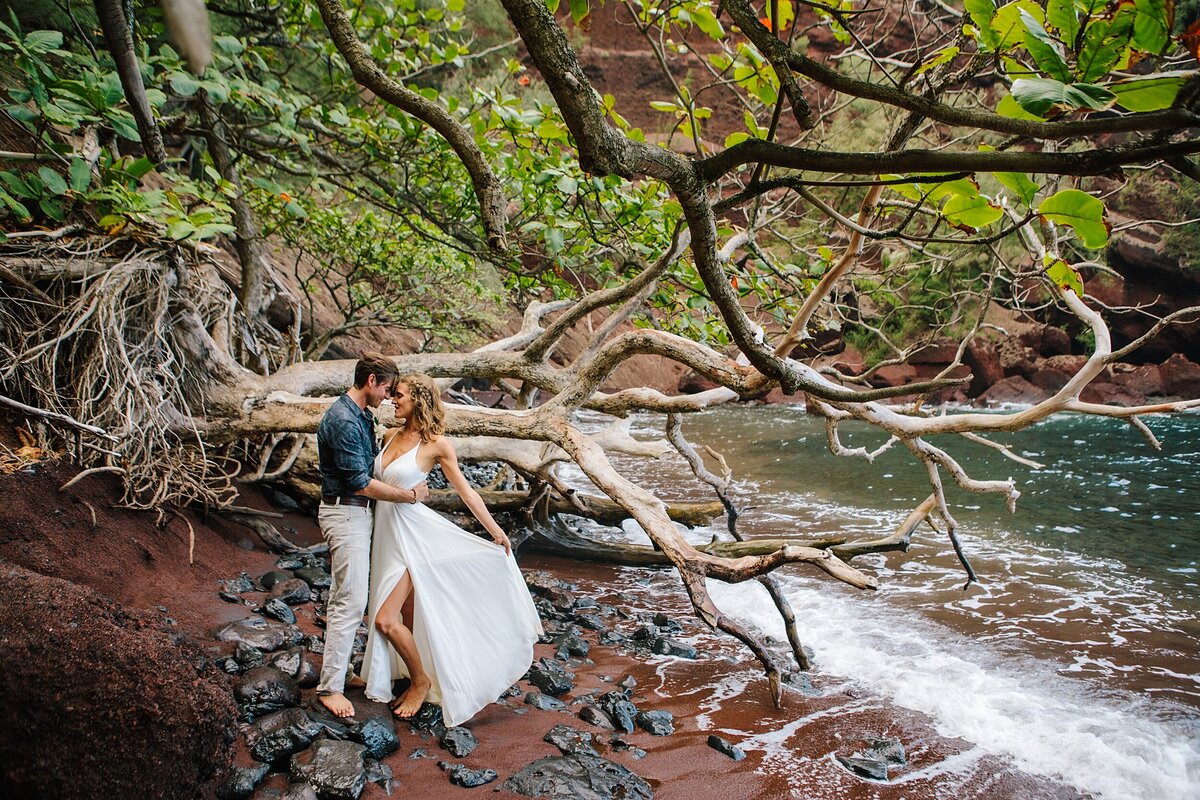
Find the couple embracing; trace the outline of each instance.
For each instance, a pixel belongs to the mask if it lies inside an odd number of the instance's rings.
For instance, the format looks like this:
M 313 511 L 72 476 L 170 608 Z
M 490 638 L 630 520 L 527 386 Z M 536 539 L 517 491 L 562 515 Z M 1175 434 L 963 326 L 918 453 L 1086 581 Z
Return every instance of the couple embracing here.
M 317 432 L 323 495 L 318 520 L 330 548 L 332 580 L 326 611 L 326 639 L 318 698 L 335 716 L 352 717 L 355 709 L 344 693 L 356 631 L 368 610 L 368 636 L 361 677 L 368 699 L 392 703 L 396 717 L 412 717 L 425 701 L 441 704 L 446 726 L 464 723 L 522 676 L 532 662 L 533 646 L 543 629 L 505 535 L 460 471 L 453 446 L 444 436 L 444 412 L 436 384 L 424 375 L 400 375 L 394 363 L 380 354 L 365 354 L 356 364 L 353 387 L 337 399 L 324 416 Z M 446 478 L 494 540 L 493 544 L 462 530 L 422 503 L 428 494 L 424 479 L 434 465 L 440 465 Z M 381 448 L 375 438 L 375 419 L 371 409 L 392 398 L 398 426 L 385 432 Z M 408 677 L 409 687 L 398 699 L 393 699 L 392 683 Z

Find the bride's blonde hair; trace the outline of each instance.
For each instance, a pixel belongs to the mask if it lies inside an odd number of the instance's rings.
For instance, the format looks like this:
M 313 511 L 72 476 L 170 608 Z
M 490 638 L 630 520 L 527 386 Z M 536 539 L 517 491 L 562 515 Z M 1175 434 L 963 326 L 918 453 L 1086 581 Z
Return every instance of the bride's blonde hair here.
M 423 374 L 411 373 L 399 377 L 396 383 L 402 383 L 409 389 L 414 407 L 411 418 L 406 421 L 406 426 L 415 428 L 423 441 L 430 442 L 445 432 L 445 411 L 440 396 L 440 391 L 432 379 Z

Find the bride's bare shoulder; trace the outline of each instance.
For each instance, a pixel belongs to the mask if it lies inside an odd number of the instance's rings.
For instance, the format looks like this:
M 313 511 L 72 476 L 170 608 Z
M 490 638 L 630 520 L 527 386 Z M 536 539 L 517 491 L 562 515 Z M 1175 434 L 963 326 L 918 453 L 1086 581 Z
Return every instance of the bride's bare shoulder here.
M 439 454 L 450 454 L 454 453 L 454 447 L 449 438 L 443 435 L 436 435 L 427 443 Z

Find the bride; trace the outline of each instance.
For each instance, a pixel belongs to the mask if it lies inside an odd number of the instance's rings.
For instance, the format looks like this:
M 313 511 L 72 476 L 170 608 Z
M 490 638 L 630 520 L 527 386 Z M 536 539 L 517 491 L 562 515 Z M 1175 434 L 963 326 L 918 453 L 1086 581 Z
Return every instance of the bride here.
M 528 590 L 511 554 L 511 544 L 459 469 L 454 447 L 444 436 L 444 411 L 436 385 L 425 375 L 406 375 L 399 378 L 393 391 L 397 419 L 404 418 L 404 426 L 388 431 L 375 464 L 375 478 L 400 487 L 410 487 L 422 481 L 435 464 L 440 465 L 448 481 L 494 540 L 493 544 L 459 528 L 423 504 L 378 503 L 374 518 L 368 635 L 362 670 L 367 698 L 380 702 L 393 701 L 392 682 L 407 676 L 411 684 L 395 704 L 394 715 L 403 718 L 414 716 L 425 700 L 441 704 L 446 726 L 461 725 L 526 673 L 542 627 Z

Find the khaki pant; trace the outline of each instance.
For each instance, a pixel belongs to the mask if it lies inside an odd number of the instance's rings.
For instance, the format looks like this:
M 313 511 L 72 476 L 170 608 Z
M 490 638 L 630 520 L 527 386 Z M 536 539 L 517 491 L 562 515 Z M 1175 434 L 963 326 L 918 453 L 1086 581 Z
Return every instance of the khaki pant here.
M 321 531 L 330 548 L 332 580 L 326 610 L 326 631 L 322 671 L 318 690 L 319 694 L 343 693 L 358 626 L 362 623 L 368 596 L 373 510 L 365 507 L 344 505 L 328 505 L 321 503 L 318 518 Z

